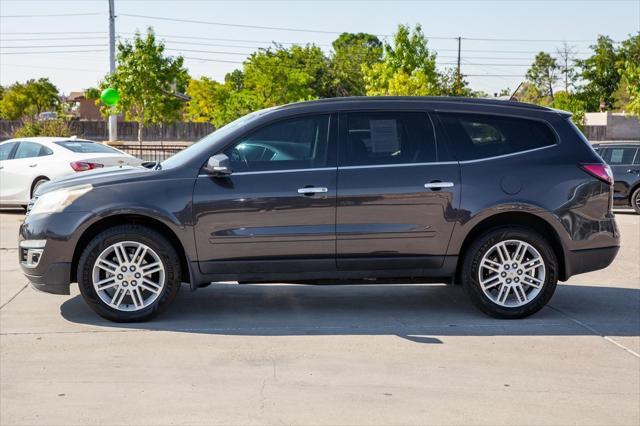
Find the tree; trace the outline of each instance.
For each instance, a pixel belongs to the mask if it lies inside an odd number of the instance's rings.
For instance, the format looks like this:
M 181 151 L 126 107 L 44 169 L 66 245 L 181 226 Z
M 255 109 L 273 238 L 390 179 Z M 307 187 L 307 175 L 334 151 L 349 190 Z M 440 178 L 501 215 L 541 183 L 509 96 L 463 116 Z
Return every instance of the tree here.
M 143 128 L 150 124 L 173 122 L 179 118 L 183 104 L 183 100 L 176 96 L 174 92 L 184 92 L 186 88 L 189 78 L 186 70 L 183 66 L 183 58 L 179 56 L 174 58 L 164 54 L 165 48 L 163 42 L 157 42 L 153 30 L 149 28 L 144 38 L 137 32 L 132 41 L 125 41 L 118 43 L 117 67 L 114 73 L 106 77 L 100 88 L 110 86 L 116 88 L 120 94 L 120 103 L 114 108 L 116 112 L 123 112 L 126 118 L 138 122 L 138 142 L 142 141 Z
M 558 66 L 556 60 L 547 53 L 543 52 L 539 52 L 534 59 L 533 63 L 527 72 L 526 77 L 529 82 L 535 86 L 535 87 L 542 96 L 548 96 L 552 102 L 554 97 L 553 88 L 558 79 Z
M 408 26 L 400 25 L 393 37 L 393 44 L 385 44 L 384 49 L 385 53 L 383 62 L 376 63 L 363 69 L 367 95 L 435 95 L 440 93 L 442 88 L 441 81 L 441 75 L 437 72 L 435 63 L 436 55 L 431 53 L 427 46 L 427 40 L 418 24 L 412 31 Z
M 597 40 L 596 44 L 590 47 L 594 51 L 593 55 L 586 59 L 575 61 L 581 69 L 581 77 L 587 82 L 583 89 L 582 95 L 586 103 L 588 110 L 595 111 L 599 109 L 601 102 L 607 110 L 614 107 L 614 94 L 620 81 L 621 76 L 616 67 L 619 60 L 619 57 L 614 46 L 613 42 L 609 37 L 600 35 Z
M 330 58 L 331 87 L 330 91 L 332 96 L 357 96 L 364 95 L 366 91 L 363 69 L 370 67 L 382 60 L 383 46 L 380 40 L 375 35 L 364 33 L 342 33 L 332 44 L 333 48 L 333 52 Z
M 564 91 L 568 93 L 575 85 L 578 78 L 578 74 L 574 66 L 575 64 L 575 57 L 576 51 L 573 46 L 569 45 L 567 42 L 563 42 L 562 48 L 557 49 L 557 53 L 559 61 L 559 70 L 564 83 Z
M 224 112 L 225 104 L 230 95 L 230 92 L 226 85 L 210 79 L 205 76 L 198 80 L 194 79 L 190 80 L 187 90 L 187 95 L 191 98 L 185 110 L 185 118 L 191 121 L 200 122 L 209 122 L 219 126 L 218 117 Z
M 640 117 L 640 33 L 622 42 L 619 51 L 619 59 L 618 66 L 621 77 L 617 91 L 613 94 L 616 100 L 617 107 L 623 108 Z
M 277 45 L 275 47 L 261 50 L 252 54 L 244 64 L 243 75 L 243 87 L 254 92 L 256 99 L 262 107 L 267 107 L 294 102 L 325 97 L 328 93 L 329 80 L 328 61 L 321 49 L 317 46 L 313 45 L 302 46 L 296 45 L 287 48 Z
M 48 78 L 40 78 L 36 80 L 32 79 L 24 83 L 17 82 L 7 88 L 3 93 L 2 99 L 0 101 L 0 116 L 5 119 L 12 120 L 17 120 L 30 118 L 35 119 L 42 112 L 56 110 L 59 105 L 59 97 L 57 87 L 50 82 Z
M 584 125 L 585 107 L 584 101 L 574 94 L 564 91 L 560 91 L 555 94 L 554 100 L 549 106 L 558 109 L 571 112 L 572 116 L 571 118 L 574 123 L 582 129 Z

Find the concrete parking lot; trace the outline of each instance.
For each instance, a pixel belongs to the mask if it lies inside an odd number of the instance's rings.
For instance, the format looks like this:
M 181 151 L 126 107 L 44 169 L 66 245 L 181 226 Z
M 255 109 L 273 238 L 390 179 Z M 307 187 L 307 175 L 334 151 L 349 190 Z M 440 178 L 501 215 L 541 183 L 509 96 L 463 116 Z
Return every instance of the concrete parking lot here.
M 485 317 L 471 306 L 461 288 L 441 285 L 314 286 L 216 284 L 197 292 L 182 291 L 168 312 L 149 324 L 120 325 L 105 322 L 87 308 L 73 285 L 71 297 L 39 293 L 28 286 L 18 267 L 16 233 L 23 216 L 18 212 L 0 212 L 0 425 L 27 424 L 58 425 L 93 424 L 363 424 L 640 425 L 640 216 L 624 212 L 616 215 L 622 234 L 622 249 L 614 264 L 605 270 L 578 276 L 559 286 L 549 306 L 526 320 L 502 321 Z

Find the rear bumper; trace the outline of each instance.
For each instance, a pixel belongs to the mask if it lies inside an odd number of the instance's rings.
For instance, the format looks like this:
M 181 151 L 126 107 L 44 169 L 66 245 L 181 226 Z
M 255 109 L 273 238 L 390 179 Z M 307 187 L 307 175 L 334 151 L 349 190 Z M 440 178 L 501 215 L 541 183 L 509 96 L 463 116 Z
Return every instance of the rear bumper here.
M 615 258 L 619 250 L 619 246 L 611 246 L 602 248 L 586 249 L 582 250 L 568 251 L 565 257 L 565 280 L 568 280 L 571 276 L 579 274 L 593 271 L 605 268 L 611 264 Z
M 23 266 L 21 267 L 26 278 L 31 282 L 32 286 L 38 290 L 49 293 L 63 295 L 70 295 L 70 284 L 69 280 L 71 268 L 71 263 L 51 263 L 46 269 L 42 275 L 34 275 L 32 270 Z

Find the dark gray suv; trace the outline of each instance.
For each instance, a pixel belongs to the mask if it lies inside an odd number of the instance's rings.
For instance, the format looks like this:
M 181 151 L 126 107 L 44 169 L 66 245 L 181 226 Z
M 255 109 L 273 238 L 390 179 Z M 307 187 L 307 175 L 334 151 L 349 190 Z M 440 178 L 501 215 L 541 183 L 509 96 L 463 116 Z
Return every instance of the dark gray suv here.
M 472 301 L 485 313 L 500 318 L 522 318 L 539 310 L 550 300 L 559 279 L 609 266 L 619 249 L 619 236 L 612 212 L 612 177 L 609 169 L 563 112 L 526 104 L 478 99 L 392 97 L 331 99 L 294 104 L 255 112 L 226 126 L 151 169 L 126 167 L 92 171 L 41 186 L 30 204 L 28 215 L 20 230 L 20 261 L 23 271 L 36 288 L 56 294 L 69 294 L 69 284 L 76 281 L 85 300 L 98 314 L 113 321 L 140 321 L 152 317 L 170 304 L 183 282 L 195 290 L 214 281 L 323 283 L 365 279 L 420 281 L 444 280 L 464 284 Z

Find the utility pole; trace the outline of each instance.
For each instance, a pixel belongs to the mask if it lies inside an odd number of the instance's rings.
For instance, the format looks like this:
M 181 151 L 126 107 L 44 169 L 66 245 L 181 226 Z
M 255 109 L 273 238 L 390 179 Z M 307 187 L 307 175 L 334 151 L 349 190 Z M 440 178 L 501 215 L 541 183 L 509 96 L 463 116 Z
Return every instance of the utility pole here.
M 114 0 L 109 0 L 109 70 L 110 74 L 114 73 L 116 68 L 115 45 L 115 19 Z M 117 117 L 115 114 L 111 114 L 108 119 L 109 142 L 117 141 Z
M 456 80 L 454 88 L 457 91 L 461 91 L 462 87 L 461 66 L 461 41 L 462 37 L 460 36 L 456 39 L 458 39 L 458 45 L 457 66 L 457 73 Z M 459 95 L 459 92 L 454 94 Z

